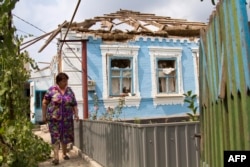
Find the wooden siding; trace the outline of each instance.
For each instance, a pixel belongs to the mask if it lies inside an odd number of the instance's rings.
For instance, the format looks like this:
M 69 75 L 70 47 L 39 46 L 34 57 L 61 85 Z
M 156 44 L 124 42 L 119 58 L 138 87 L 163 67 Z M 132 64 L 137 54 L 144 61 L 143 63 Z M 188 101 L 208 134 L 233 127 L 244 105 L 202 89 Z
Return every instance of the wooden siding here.
M 201 166 L 212 167 L 223 167 L 223 156 L 224 150 L 250 150 L 250 78 L 250 42 L 248 22 L 245 0 L 222 0 L 216 5 L 216 9 L 212 14 L 208 26 L 201 32 L 200 49 L 200 78 L 199 82 L 200 88 L 200 96 L 201 132 Z

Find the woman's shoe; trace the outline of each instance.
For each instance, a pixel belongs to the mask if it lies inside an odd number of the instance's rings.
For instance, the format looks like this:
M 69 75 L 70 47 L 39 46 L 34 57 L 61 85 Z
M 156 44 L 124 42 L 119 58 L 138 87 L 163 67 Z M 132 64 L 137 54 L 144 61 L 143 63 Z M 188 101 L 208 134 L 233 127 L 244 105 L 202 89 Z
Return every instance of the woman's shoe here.
M 69 160 L 70 158 L 69 159 L 68 155 L 66 155 L 62 158 L 65 160 Z
M 52 161 L 53 166 L 54 165 L 58 165 L 59 164 L 59 160 L 55 159 Z

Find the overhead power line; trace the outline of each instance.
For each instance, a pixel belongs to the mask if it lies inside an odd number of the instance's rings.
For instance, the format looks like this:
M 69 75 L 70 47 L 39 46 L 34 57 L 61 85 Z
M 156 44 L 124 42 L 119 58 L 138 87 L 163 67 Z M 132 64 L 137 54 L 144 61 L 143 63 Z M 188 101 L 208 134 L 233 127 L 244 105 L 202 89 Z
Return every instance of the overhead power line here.
M 32 24 L 25 20 L 14 14 L 12 14 L 12 15 L 26 23 L 39 30 L 44 33 L 47 33 L 45 31 Z
M 24 31 L 20 29 L 15 29 L 18 31 L 28 35 L 29 36 L 33 36 L 36 37 L 34 35 Z

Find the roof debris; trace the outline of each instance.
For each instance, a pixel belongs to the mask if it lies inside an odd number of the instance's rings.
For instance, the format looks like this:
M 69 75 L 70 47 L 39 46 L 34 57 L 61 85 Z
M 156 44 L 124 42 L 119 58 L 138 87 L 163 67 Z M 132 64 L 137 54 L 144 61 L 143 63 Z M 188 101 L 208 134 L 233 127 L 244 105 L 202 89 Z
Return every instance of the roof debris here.
M 105 41 L 122 41 L 132 39 L 137 35 L 144 36 L 148 36 L 169 37 L 173 36 L 178 37 L 199 37 L 200 33 L 200 29 L 205 28 L 207 24 L 200 22 L 190 22 L 185 19 L 173 19 L 169 17 L 161 16 L 157 16 L 154 14 L 141 13 L 139 12 L 128 10 L 124 10 L 120 9 L 120 11 L 115 12 L 117 13 L 106 14 L 103 16 L 98 16 L 91 19 L 87 19 L 82 22 L 76 23 L 72 23 L 70 29 L 74 31 L 86 33 L 90 34 L 94 34 L 101 37 Z M 69 23 L 64 25 L 65 29 Z
M 174 19 L 170 17 L 161 16 L 157 16 L 154 14 L 141 13 L 139 12 L 128 10 L 123 10 L 121 9 L 115 13 L 107 14 L 103 16 L 98 16 L 91 19 L 87 19 L 82 22 L 69 22 L 65 21 L 54 30 L 48 33 L 36 38 L 22 44 L 21 50 L 22 50 L 40 40 L 49 35 L 50 35 L 49 39 L 44 44 L 39 51 L 40 52 L 60 33 L 63 28 L 67 28 L 67 30 L 75 31 L 81 33 L 92 35 L 99 37 L 104 41 L 114 41 L 121 42 L 135 39 L 138 36 L 160 37 L 167 38 L 188 38 L 191 40 L 193 40 L 200 37 L 200 31 L 206 28 L 207 24 L 202 22 L 191 22 L 184 19 Z M 23 45 L 28 45 L 24 47 Z

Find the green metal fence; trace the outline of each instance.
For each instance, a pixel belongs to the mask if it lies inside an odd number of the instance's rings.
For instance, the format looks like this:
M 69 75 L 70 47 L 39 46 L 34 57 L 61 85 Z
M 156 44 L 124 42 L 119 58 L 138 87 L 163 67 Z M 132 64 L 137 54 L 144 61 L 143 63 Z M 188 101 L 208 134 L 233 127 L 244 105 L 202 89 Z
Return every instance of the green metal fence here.
M 223 154 L 224 150 L 250 150 L 250 65 L 250 40 L 246 5 L 247 5 L 245 0 L 222 0 L 216 5 L 216 9 L 211 15 L 209 23 L 206 29 L 201 31 L 200 50 L 200 78 L 199 83 L 200 87 L 201 123 L 201 166 L 206 167 L 223 167 Z

